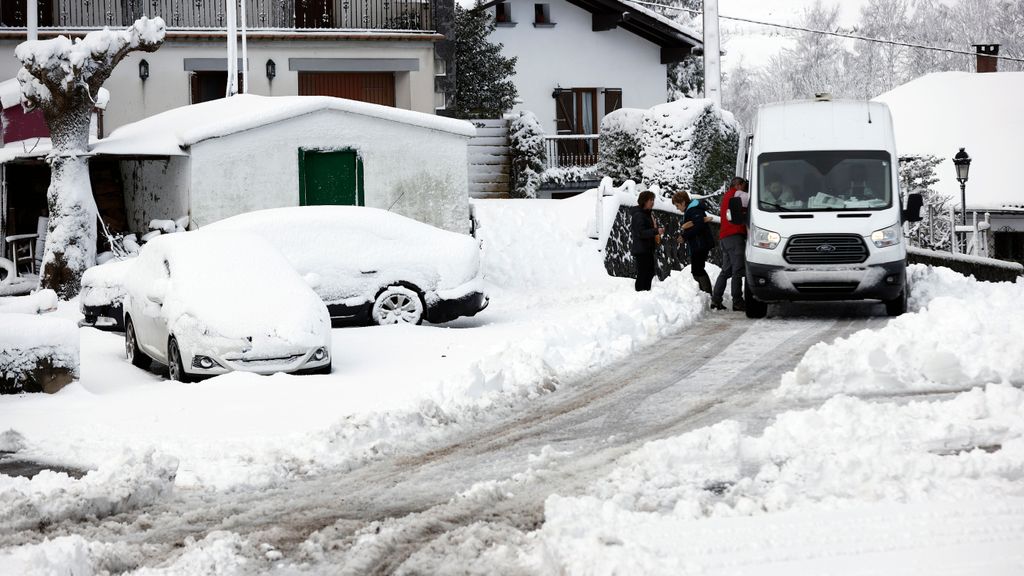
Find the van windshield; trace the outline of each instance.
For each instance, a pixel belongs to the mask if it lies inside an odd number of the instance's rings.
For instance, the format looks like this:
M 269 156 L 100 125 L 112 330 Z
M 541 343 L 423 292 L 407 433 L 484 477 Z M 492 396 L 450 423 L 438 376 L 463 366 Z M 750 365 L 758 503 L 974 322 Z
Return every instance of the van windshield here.
M 758 159 L 758 180 L 757 197 L 759 210 L 771 212 L 802 211 L 847 211 L 880 210 L 892 206 L 891 156 L 885 151 L 803 151 L 761 154 Z

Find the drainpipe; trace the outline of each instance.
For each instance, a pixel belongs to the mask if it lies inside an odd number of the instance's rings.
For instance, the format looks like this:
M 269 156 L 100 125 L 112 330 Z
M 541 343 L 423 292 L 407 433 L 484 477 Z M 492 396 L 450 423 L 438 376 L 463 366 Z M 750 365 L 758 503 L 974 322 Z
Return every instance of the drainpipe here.
M 33 41 L 38 39 L 38 7 L 37 0 L 27 0 L 27 40 Z

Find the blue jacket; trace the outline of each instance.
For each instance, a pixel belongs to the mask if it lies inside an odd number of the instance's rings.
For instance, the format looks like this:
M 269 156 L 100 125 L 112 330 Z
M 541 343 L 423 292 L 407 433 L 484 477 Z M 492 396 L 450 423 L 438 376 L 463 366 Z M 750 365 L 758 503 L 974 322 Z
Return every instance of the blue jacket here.
M 705 221 L 706 211 L 702 203 L 694 198 L 686 208 L 684 215 L 683 222 L 693 222 L 693 227 L 688 229 L 683 229 L 683 235 L 691 254 L 702 251 L 710 251 L 714 246 L 714 238 L 710 228 Z

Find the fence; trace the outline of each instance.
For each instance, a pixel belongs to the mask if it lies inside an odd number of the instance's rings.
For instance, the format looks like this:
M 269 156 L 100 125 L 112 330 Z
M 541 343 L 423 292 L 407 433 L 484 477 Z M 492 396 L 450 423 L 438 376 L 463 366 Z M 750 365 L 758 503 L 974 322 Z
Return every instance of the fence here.
M 588 167 L 598 164 L 598 157 L 599 134 L 583 135 L 569 134 L 571 135 L 561 135 L 545 136 L 545 142 L 547 162 L 545 168 Z
M 246 26 L 252 29 L 308 29 L 431 30 L 433 25 L 430 0 L 245 0 Z M 39 25 L 42 30 L 49 27 L 70 28 L 90 28 L 128 26 L 141 16 L 162 17 L 169 28 L 202 29 L 217 29 L 226 27 L 226 2 L 222 0 L 39 0 Z M 20 10 L 4 10 L 0 27 L 25 27 L 26 17 Z

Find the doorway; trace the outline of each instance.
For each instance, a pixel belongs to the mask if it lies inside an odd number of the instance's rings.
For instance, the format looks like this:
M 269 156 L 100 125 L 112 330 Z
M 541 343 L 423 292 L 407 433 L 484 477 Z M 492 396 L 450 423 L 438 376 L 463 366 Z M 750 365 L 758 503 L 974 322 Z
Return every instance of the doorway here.
M 364 206 L 363 168 L 362 160 L 354 149 L 332 150 L 313 150 L 299 149 L 299 160 L 300 205 L 343 205 Z

